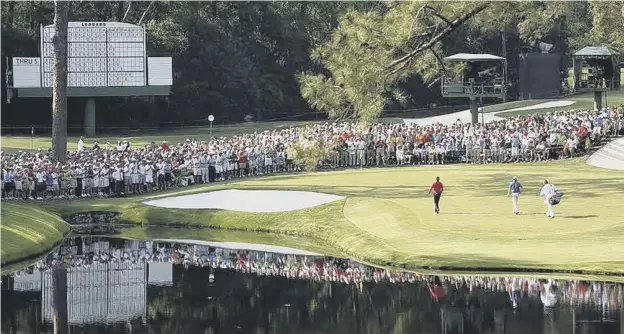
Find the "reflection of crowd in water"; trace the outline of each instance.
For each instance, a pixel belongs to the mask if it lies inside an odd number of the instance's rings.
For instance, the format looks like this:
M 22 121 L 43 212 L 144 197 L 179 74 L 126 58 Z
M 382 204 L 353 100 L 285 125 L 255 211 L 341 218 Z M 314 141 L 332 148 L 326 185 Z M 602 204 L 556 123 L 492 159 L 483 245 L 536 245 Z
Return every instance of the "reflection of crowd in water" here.
M 63 263 L 71 269 L 88 268 L 91 264 L 113 262 L 139 265 L 146 262 L 169 262 L 187 267 L 196 266 L 235 270 L 240 272 L 265 276 L 279 276 L 295 279 L 340 282 L 347 284 L 374 283 L 424 283 L 435 299 L 443 298 L 446 293 L 454 290 L 470 290 L 479 289 L 489 291 L 508 292 L 513 307 L 523 298 L 540 298 L 544 306 L 552 307 L 560 303 L 572 305 L 599 305 L 612 309 L 624 307 L 624 285 L 614 283 L 508 277 L 466 276 L 434 276 L 403 272 L 396 272 L 368 266 L 349 260 L 318 256 L 280 254 L 261 251 L 233 250 L 201 245 L 177 244 L 130 240 L 94 238 L 81 238 L 67 241 L 58 251 L 39 261 L 32 266 L 12 274 L 17 276 L 38 270 L 45 271 Z

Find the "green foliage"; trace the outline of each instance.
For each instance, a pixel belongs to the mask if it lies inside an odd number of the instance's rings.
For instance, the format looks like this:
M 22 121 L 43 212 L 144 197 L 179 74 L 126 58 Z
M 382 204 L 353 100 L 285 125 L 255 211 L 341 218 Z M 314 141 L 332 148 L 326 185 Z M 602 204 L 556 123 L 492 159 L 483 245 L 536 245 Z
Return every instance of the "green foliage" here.
M 329 74 L 319 73 L 304 73 L 299 76 L 302 96 L 317 110 L 326 112 L 333 118 L 353 118 L 371 122 L 380 116 L 385 105 L 393 101 L 405 104 L 407 99 L 406 93 L 400 89 L 398 84 L 417 74 L 427 81 L 433 79 L 444 67 L 440 54 L 442 53 L 440 41 L 449 34 L 466 19 L 486 8 L 487 4 L 468 2 L 424 2 L 392 2 L 385 4 L 384 8 L 366 11 L 350 10 L 341 19 L 330 40 L 312 51 L 311 58 L 321 64 Z
M 366 11 L 352 9 L 343 16 L 329 41 L 311 51 L 311 58 L 323 66 L 324 70 L 317 73 L 305 73 L 298 76 L 302 95 L 316 110 L 327 112 L 333 118 L 353 118 L 370 121 L 380 116 L 385 106 L 394 101 L 405 104 L 410 99 L 401 88 L 402 83 L 419 76 L 426 82 L 438 77 L 440 72 L 450 69 L 456 72 L 462 65 L 445 64 L 441 58 L 456 52 L 489 52 L 506 56 L 512 64 L 518 53 L 531 49 L 536 52 L 539 42 L 553 43 L 558 51 L 568 55 L 589 43 L 608 44 L 618 47 L 624 43 L 623 2 L 548 2 L 534 1 L 512 2 L 438 2 L 416 1 L 412 2 L 389 2 L 382 8 Z M 508 36 L 519 39 L 520 45 L 507 45 Z M 460 37 L 455 38 L 451 35 L 455 30 Z M 508 54 L 511 49 L 516 52 Z
M 255 114 L 257 120 L 280 119 L 310 113 L 310 107 L 336 118 L 356 118 L 369 121 L 378 117 L 384 108 L 421 107 L 431 103 L 448 103 L 437 91 L 424 88 L 451 65 L 440 61 L 445 56 L 460 52 L 484 52 L 508 56 L 511 82 L 517 79 L 514 62 L 520 52 L 537 51 L 538 42 L 550 43 L 567 56 L 585 46 L 595 44 L 624 48 L 622 1 L 551 1 L 491 2 L 469 1 L 353 2 L 197 2 L 83 1 L 72 3 L 70 21 L 121 21 L 136 24 L 142 19 L 148 30 L 148 53 L 152 56 L 174 56 L 174 84 L 170 98 L 102 98 L 97 100 L 98 126 L 109 125 L 123 128 L 162 124 L 204 125 L 207 114 L 214 114 L 218 123 L 239 122 L 249 113 Z M 2 58 L 39 55 L 39 27 L 53 22 L 53 2 L 25 2 L 9 1 L 2 5 Z M 17 99 L 12 105 L 3 101 L 3 124 L 31 126 L 34 119 L 49 122 L 49 101 Z M 67 114 L 70 127 L 84 123 L 81 112 Z M 476 14 L 448 31 L 449 22 L 472 12 Z M 82 101 L 70 100 L 69 110 L 82 109 Z
M 616 48 L 624 48 L 624 1 L 589 1 L 590 12 L 592 15 L 592 22 L 593 26 L 590 33 L 591 41 L 596 44 L 603 45 L 610 45 Z
M 330 158 L 332 153 L 331 149 L 331 145 L 322 138 L 312 139 L 312 137 L 305 135 L 298 141 L 289 147 L 291 155 L 292 153 L 293 160 L 296 164 L 304 167 L 308 171 L 316 170 L 319 166 L 319 162 L 323 162 Z

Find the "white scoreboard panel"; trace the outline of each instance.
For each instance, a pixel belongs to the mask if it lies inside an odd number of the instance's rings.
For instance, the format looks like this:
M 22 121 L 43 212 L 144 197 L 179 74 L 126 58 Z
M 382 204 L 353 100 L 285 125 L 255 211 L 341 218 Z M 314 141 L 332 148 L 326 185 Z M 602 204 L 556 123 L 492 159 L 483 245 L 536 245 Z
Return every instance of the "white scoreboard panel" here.
M 148 57 L 147 61 L 148 63 L 148 85 L 161 86 L 170 86 L 173 84 L 172 71 L 172 57 Z
M 13 71 L 13 87 L 18 88 L 22 88 L 41 87 L 41 69 L 40 58 L 24 57 L 16 57 L 12 59 Z
M 146 86 L 146 65 L 145 31 L 143 27 L 125 23 L 113 22 L 68 22 L 68 86 L 73 87 L 113 87 Z M 52 87 L 53 60 L 54 53 L 53 40 L 55 29 L 53 24 L 42 28 L 42 81 L 43 87 Z

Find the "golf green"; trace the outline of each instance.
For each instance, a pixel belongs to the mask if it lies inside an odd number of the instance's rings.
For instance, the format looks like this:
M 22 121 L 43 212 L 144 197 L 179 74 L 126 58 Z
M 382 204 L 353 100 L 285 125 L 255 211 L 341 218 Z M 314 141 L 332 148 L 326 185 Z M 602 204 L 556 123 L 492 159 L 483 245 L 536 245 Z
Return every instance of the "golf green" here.
M 99 199 L 29 204 L 62 216 L 85 211 L 116 211 L 122 213 L 122 220 L 144 226 L 195 226 L 285 234 L 303 237 L 329 252 L 351 257 L 375 264 L 417 268 L 467 270 L 522 270 L 624 274 L 624 214 L 621 207 L 624 197 L 624 174 L 588 166 L 581 159 L 534 164 L 421 166 L 397 168 L 377 168 L 274 176 L 245 179 L 219 184 L 178 189 L 168 192 L 136 197 L 115 199 Z M 310 191 L 343 195 L 346 199 L 312 208 L 288 212 L 260 213 L 199 209 L 165 209 L 142 204 L 146 200 L 222 189 L 261 189 Z M 545 216 L 546 208 L 538 194 L 545 178 L 565 193 L 563 201 L 555 207 L 556 218 L 550 219 Z M 507 187 L 513 176 L 517 176 L 525 188 L 520 200 L 521 215 L 513 215 L 511 199 L 506 197 Z M 432 199 L 426 192 L 437 175 L 445 185 L 440 214 L 434 214 Z M 3 257 L 5 253 L 4 233 L 2 237 Z M 192 238 L 196 234 L 189 231 L 185 237 Z

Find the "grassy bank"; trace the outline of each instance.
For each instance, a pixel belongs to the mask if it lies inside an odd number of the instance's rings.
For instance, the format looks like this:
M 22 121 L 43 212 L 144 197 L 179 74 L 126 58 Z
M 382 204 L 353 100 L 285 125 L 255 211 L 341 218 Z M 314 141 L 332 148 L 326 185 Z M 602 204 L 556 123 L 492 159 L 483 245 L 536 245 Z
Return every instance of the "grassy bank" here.
M 165 130 L 159 129 L 144 129 L 122 134 L 100 135 L 94 138 L 85 138 L 85 145 L 92 146 L 94 142 L 98 142 L 102 146 L 108 141 L 115 145 L 120 140 L 129 140 L 135 147 L 147 145 L 152 142 L 159 144 L 164 140 L 170 143 L 176 143 L 183 142 L 188 138 L 201 138 L 205 140 L 209 137 L 209 129 L 206 125 L 205 127 L 190 127 L 178 129 Z M 215 125 L 212 130 L 214 136 L 225 136 L 229 137 L 259 131 L 278 129 L 297 125 L 298 126 L 316 123 L 309 121 L 296 122 L 294 121 L 283 122 L 267 122 L 247 123 L 228 125 Z M 34 150 L 39 149 L 46 150 L 51 147 L 51 137 L 38 135 L 33 137 L 29 136 L 8 136 L 2 135 L 2 150 L 9 152 L 14 152 L 18 150 Z M 77 143 L 80 136 L 72 136 L 68 138 L 68 150 L 74 151 L 77 150 Z
M 189 244 L 197 240 L 206 240 L 220 242 L 237 242 L 267 245 L 274 245 L 310 251 L 335 257 L 341 257 L 350 256 L 337 250 L 330 245 L 326 245 L 318 239 L 314 239 L 274 233 L 262 233 L 242 231 L 217 229 L 187 229 L 160 227 L 134 227 L 123 229 L 119 237 L 138 240 L 173 239 L 180 240 L 188 240 Z M 586 275 L 559 273 L 523 273 L 522 277 L 565 279 L 596 281 L 624 282 L 624 276 Z M 417 272 L 421 274 L 439 275 L 477 275 L 502 277 L 515 276 L 508 272 L 488 270 L 484 271 L 463 271 L 426 269 L 418 268 Z M 381 267 L 392 270 L 397 270 L 398 268 L 382 264 Z M 380 266 L 379 263 L 369 263 L 359 260 L 365 264 Z
M 271 232 L 310 238 L 314 244 L 333 252 L 379 265 L 403 266 L 409 268 L 464 270 L 469 269 L 511 271 L 517 270 L 604 273 L 624 274 L 624 216 L 621 212 L 621 204 L 624 199 L 624 174 L 590 167 L 579 160 L 536 164 L 494 165 L 481 166 L 461 165 L 371 169 L 278 176 L 244 180 L 213 186 L 194 187 L 148 196 L 119 199 L 99 199 L 37 205 L 62 215 L 82 211 L 109 210 L 122 212 L 122 220 L 146 226 L 171 226 L 174 222 L 191 226 Z M 343 195 L 346 199 L 311 209 L 282 213 L 250 213 L 214 210 L 189 210 L 156 208 L 142 204 L 146 199 L 211 191 L 225 188 L 299 190 L 313 191 Z M 538 193 L 545 177 L 565 192 L 564 201 L 556 207 L 557 219 L 545 218 L 545 207 Z M 512 216 L 511 200 L 505 197 L 507 184 L 515 174 L 526 188 L 520 202 L 522 215 Z M 433 214 L 431 198 L 425 195 L 431 182 L 438 174 L 447 187 L 442 203 L 442 214 Z M 301 245 L 305 249 L 310 249 L 310 245 Z
M 173 143 L 183 142 L 188 138 L 198 138 L 207 139 L 209 131 L 208 127 L 189 127 L 178 129 L 165 130 L 159 129 L 145 129 L 127 132 L 122 134 L 100 135 L 94 138 L 85 138 L 85 145 L 90 146 L 96 141 L 102 145 L 108 141 L 115 143 L 120 140 L 128 140 L 135 146 L 142 146 L 154 142 L 159 143 L 163 140 Z M 212 130 L 215 136 L 231 136 L 258 131 L 277 129 L 293 126 L 298 126 L 316 123 L 312 121 L 299 122 L 291 121 L 283 122 L 269 122 L 247 123 L 227 125 L 215 125 Z M 2 136 L 2 150 L 9 152 L 20 150 L 42 149 L 47 151 L 51 146 L 51 137 L 39 135 L 36 129 L 34 137 L 28 136 Z M 569 107 L 517 111 L 502 113 L 497 116 L 505 117 L 509 116 L 553 111 L 562 109 L 581 108 L 593 108 L 593 94 L 583 94 L 562 98 L 562 100 L 571 100 L 577 102 Z M 438 111 L 426 109 L 396 114 L 386 115 L 381 121 L 391 123 L 402 123 L 404 118 L 418 118 L 434 116 L 433 112 L 441 115 L 463 110 L 468 108 L 447 107 L 449 108 L 438 108 Z M 542 103 L 557 100 L 523 100 L 484 106 L 487 113 L 501 112 L 507 110 L 537 105 Z M 609 92 L 607 102 L 611 105 L 615 104 L 620 105 L 624 102 L 624 91 Z M 68 139 L 68 150 L 76 150 L 79 137 L 74 136 Z
M 594 109 L 594 93 L 584 93 L 582 94 L 576 95 L 563 98 L 562 100 L 574 101 L 575 103 L 569 106 L 565 107 L 546 108 L 540 109 L 503 112 L 497 115 L 500 117 L 508 117 L 533 114 L 575 109 Z M 611 106 L 615 105 L 621 107 L 624 103 L 624 90 L 612 91 L 607 92 L 606 99 L 603 95 L 603 104 L 606 106 Z M 545 100 L 538 103 L 552 101 L 556 101 L 554 100 Z M 514 108 L 502 109 L 503 110 L 515 109 L 519 107 L 512 107 Z M 487 113 L 487 106 L 486 111 Z
M 44 254 L 50 250 L 61 241 L 70 229 L 69 225 L 59 216 L 53 212 L 48 211 L 41 207 L 24 204 L 2 203 L 1 212 L 1 223 L 0 227 L 1 233 L 1 260 L 4 271 L 6 265 L 23 261 Z

